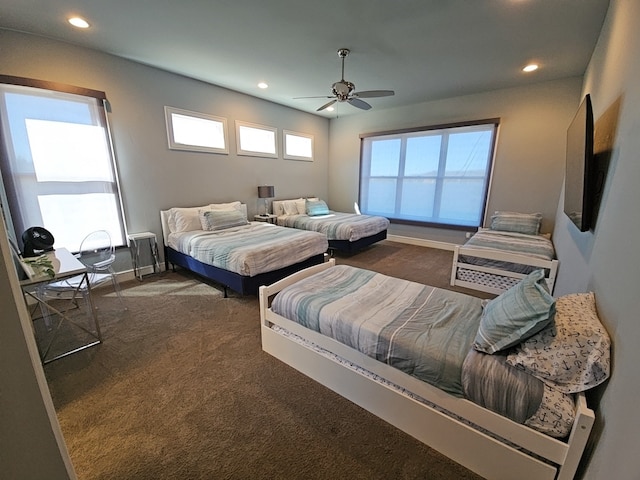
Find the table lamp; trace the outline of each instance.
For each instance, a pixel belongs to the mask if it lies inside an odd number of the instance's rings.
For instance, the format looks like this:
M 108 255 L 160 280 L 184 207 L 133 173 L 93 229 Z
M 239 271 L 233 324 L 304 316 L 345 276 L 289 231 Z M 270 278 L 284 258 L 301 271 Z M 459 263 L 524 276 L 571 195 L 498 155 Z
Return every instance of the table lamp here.
M 274 186 L 258 186 L 258 196 L 261 201 L 262 209 L 259 207 L 260 216 L 267 217 L 268 215 L 268 210 L 267 206 L 269 198 L 275 197 L 275 193 Z

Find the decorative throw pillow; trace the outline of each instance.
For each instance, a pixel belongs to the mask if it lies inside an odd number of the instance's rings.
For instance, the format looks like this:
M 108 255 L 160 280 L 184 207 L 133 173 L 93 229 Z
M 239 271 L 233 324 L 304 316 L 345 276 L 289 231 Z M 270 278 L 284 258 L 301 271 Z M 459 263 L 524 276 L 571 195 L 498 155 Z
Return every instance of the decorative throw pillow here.
M 203 230 L 211 231 L 215 231 L 238 226 L 245 225 L 248 223 L 243 213 L 234 209 L 229 210 L 201 210 L 200 217 L 201 226 Z
M 539 234 L 542 217 L 541 213 L 534 213 L 528 214 L 515 212 L 501 211 L 497 211 L 492 215 L 491 220 L 490 229 L 494 230 L 505 231 L 534 235 Z
M 326 203 L 322 200 L 310 200 L 306 199 L 306 211 L 309 216 L 326 215 L 330 213 L 329 209 Z
M 605 381 L 610 376 L 610 337 L 600 321 L 596 309 L 595 296 L 592 292 L 566 295 L 556 299 L 556 314 L 553 323 L 521 344 L 516 350 L 507 357 L 508 363 L 535 376 L 563 393 L 575 393 L 589 389 Z
M 513 346 L 543 329 L 553 318 L 555 311 L 555 300 L 548 292 L 543 270 L 535 270 L 517 284 L 486 304 L 484 308 L 478 331 L 473 345 L 476 350 L 491 354 Z

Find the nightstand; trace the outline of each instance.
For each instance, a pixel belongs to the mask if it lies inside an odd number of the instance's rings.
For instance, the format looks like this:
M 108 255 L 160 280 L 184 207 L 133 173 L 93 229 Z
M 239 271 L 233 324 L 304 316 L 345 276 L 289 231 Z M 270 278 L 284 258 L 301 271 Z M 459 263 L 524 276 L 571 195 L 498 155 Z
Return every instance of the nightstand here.
M 264 214 L 262 215 L 255 215 L 254 218 L 255 221 L 265 222 L 273 224 L 276 224 L 277 215 L 271 214 Z
M 141 242 L 147 240 L 153 264 L 153 272 L 156 273 L 160 271 L 157 240 L 155 234 L 151 232 L 142 232 L 140 233 L 133 233 L 128 235 L 130 253 L 132 258 L 134 274 L 139 280 L 142 280 L 142 274 L 140 271 L 140 250 Z

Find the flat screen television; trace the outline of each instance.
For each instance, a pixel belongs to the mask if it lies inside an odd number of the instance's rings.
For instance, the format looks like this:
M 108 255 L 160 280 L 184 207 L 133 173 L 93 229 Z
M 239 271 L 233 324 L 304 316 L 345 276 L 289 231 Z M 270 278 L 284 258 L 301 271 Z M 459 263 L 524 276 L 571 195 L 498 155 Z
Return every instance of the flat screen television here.
M 581 103 L 567 131 L 566 160 L 565 185 L 564 212 L 580 231 L 584 232 L 590 229 L 593 216 L 595 188 L 593 176 L 593 164 L 594 122 L 590 95 L 588 93 Z

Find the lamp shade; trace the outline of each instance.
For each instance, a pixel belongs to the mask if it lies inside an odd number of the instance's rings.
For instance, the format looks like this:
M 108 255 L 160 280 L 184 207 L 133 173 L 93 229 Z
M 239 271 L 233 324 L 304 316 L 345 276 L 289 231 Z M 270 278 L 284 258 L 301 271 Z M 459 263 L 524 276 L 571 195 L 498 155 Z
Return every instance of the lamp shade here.
M 275 197 L 275 191 L 274 186 L 258 186 L 258 197 L 261 198 L 271 198 Z

